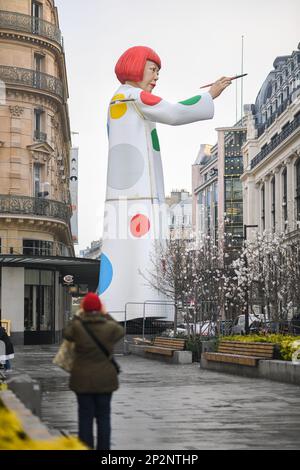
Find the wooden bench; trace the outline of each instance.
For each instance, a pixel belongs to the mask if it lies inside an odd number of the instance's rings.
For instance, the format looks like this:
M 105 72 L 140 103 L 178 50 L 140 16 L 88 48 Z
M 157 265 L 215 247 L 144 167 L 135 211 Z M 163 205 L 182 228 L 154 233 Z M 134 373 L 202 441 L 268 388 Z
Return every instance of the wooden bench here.
M 224 340 L 219 342 L 218 352 L 208 352 L 204 353 L 204 358 L 209 361 L 237 364 L 255 367 L 258 365 L 258 361 L 262 359 L 273 359 L 275 344 L 271 343 L 250 342 L 228 341 Z
M 185 340 L 183 339 L 177 338 L 159 337 L 155 337 L 154 341 L 152 346 L 147 347 L 144 351 L 147 353 L 158 354 L 168 356 L 173 356 L 174 351 L 183 351 L 185 348 Z

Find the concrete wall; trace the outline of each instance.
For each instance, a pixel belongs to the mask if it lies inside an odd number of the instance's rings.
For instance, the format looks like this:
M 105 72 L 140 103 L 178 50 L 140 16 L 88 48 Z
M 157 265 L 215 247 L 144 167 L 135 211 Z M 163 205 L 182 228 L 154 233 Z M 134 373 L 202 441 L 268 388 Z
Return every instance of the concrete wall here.
M 11 324 L 12 340 L 14 344 L 23 344 L 24 330 L 24 268 L 10 267 L 2 267 L 1 292 L 1 315 L 2 319 L 11 320 Z
M 259 361 L 259 367 L 258 365 L 259 373 L 260 377 L 281 382 L 283 382 L 300 385 L 300 364 L 294 364 L 290 361 L 270 360 Z
M 227 373 L 248 377 L 266 379 L 291 384 L 300 385 L 300 364 L 294 364 L 290 361 L 274 360 L 260 360 L 257 367 L 251 367 L 238 364 L 225 363 L 206 360 L 203 354 L 201 360 L 201 368 L 216 371 L 214 372 Z

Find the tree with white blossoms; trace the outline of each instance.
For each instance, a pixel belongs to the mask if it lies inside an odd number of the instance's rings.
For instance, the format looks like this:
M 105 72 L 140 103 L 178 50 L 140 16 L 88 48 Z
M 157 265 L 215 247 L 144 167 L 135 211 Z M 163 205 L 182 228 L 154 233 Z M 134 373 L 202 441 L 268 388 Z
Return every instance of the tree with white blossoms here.
M 200 324 L 200 330 L 197 331 L 201 335 L 204 321 L 209 323 L 206 327 L 212 335 L 214 332 L 212 327 L 219 318 L 221 310 L 224 305 L 225 300 L 224 293 L 224 282 L 225 278 L 223 264 L 219 254 L 218 247 L 210 236 L 205 236 L 197 245 L 195 241 L 189 253 L 188 271 L 189 271 L 188 281 L 185 290 L 187 299 L 191 299 L 193 303 L 193 315 L 187 315 L 187 324 L 191 321 L 195 324 L 193 330 L 195 335 L 197 330 L 196 323 Z
M 261 234 L 257 234 L 254 240 L 247 241 L 238 259 L 233 262 L 233 266 L 237 279 L 237 284 L 234 282 L 229 282 L 226 295 L 230 295 L 234 299 L 238 299 L 242 302 L 244 312 L 247 304 L 246 293 L 248 294 L 248 303 L 253 312 L 253 306 L 259 304 L 263 307 L 266 318 L 277 322 L 288 318 L 288 313 L 291 309 L 293 305 L 299 305 L 300 295 L 300 283 L 299 260 L 300 247 L 299 240 L 288 242 L 284 233 L 265 233 Z
M 230 283 L 225 269 L 218 250 L 211 237 L 207 236 L 199 243 L 184 238 L 170 239 L 156 247 L 151 256 L 150 263 L 151 267 L 144 277 L 151 286 L 157 289 L 173 301 L 175 305 L 175 315 L 174 326 L 175 332 L 177 327 L 177 316 L 178 306 L 182 307 L 185 313 L 185 320 L 187 324 L 188 334 L 202 333 L 197 328 L 196 323 L 214 322 L 219 319 L 221 310 L 225 308 L 227 302 L 225 285 Z

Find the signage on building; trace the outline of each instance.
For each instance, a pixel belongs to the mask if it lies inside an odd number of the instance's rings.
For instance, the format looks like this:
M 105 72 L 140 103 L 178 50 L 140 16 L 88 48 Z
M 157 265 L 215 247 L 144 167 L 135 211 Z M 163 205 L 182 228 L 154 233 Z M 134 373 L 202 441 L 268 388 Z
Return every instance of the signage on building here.
M 72 275 L 68 275 L 64 276 L 63 280 L 65 285 L 68 285 L 69 286 L 73 284 L 74 282 L 74 276 Z

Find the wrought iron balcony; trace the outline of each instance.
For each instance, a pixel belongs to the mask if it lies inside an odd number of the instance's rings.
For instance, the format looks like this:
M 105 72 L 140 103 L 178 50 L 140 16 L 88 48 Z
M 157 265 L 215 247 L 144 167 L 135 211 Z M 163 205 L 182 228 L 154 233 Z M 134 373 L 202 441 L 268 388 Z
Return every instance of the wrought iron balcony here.
M 28 87 L 41 90 L 47 92 L 49 92 L 58 96 L 63 99 L 64 97 L 63 85 L 61 81 L 55 77 L 47 74 L 30 69 L 26 69 L 17 67 L 0 65 L 0 78 L 5 84 L 10 85 L 14 85 Z
M 35 130 L 34 133 L 34 138 L 36 141 L 43 142 L 47 142 L 47 134 L 38 130 Z
M 58 219 L 63 221 L 69 225 L 70 219 L 72 214 L 70 206 L 64 203 L 58 201 L 45 199 L 46 198 L 38 198 L 23 196 L 0 195 L 0 215 L 7 214 L 14 214 L 25 215 L 40 216 L 50 218 Z
M 270 143 L 265 146 L 263 150 L 262 150 L 252 159 L 251 164 L 251 169 L 252 169 L 257 165 L 265 158 L 290 135 L 299 127 L 300 127 L 300 115 L 298 115 L 295 119 L 288 124 L 286 128 L 279 133 Z
M 36 35 L 41 36 L 57 43 L 61 46 L 63 45 L 61 31 L 53 24 L 47 21 L 31 16 L 23 14 L 0 10 L 0 29 L 6 29 L 24 32 Z

